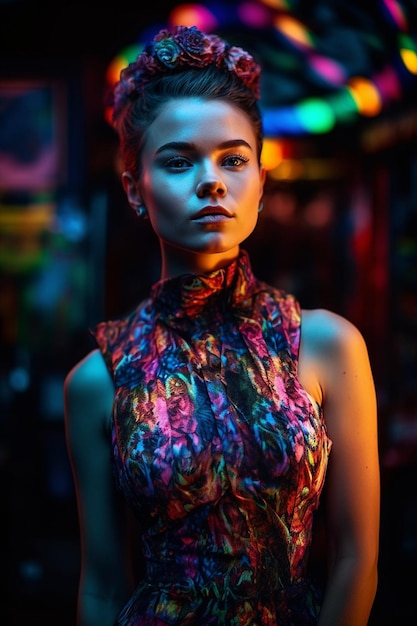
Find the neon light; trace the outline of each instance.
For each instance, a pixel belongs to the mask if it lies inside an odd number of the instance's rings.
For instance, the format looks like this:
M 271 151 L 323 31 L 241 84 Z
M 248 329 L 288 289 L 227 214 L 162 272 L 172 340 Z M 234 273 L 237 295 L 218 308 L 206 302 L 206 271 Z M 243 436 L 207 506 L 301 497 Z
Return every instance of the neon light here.
M 309 63 L 312 68 L 318 75 L 326 80 L 326 82 L 336 85 L 340 85 L 344 83 L 346 79 L 346 72 L 343 66 L 338 62 L 326 57 L 316 54 L 312 54 L 309 59 Z
M 137 55 L 143 50 L 143 45 L 136 44 L 127 47 L 122 50 L 111 62 L 108 67 L 106 73 L 106 79 L 109 84 L 115 84 L 119 79 L 121 70 L 136 59 Z
M 260 57 L 267 54 L 268 70 L 268 81 L 273 81 L 274 72 L 283 72 L 289 76 L 296 75 L 300 68 L 307 67 L 316 85 L 331 87 L 330 93 L 320 97 L 308 98 L 280 106 L 268 105 L 262 112 L 265 136 L 270 137 L 287 137 L 330 132 L 336 124 L 352 123 L 358 115 L 375 116 L 392 101 L 399 101 L 411 77 L 417 76 L 417 56 L 416 33 L 411 32 L 412 25 L 405 11 L 406 3 L 399 0 L 382 0 L 379 4 L 388 27 L 397 31 L 397 47 L 387 51 L 387 65 L 370 76 L 349 76 L 349 64 L 327 55 L 320 48 L 320 41 L 297 16 L 296 3 L 289 0 L 237 0 L 233 3 L 216 0 L 208 0 L 204 5 L 199 3 L 183 3 L 173 8 L 166 24 L 154 24 L 141 33 L 141 42 L 150 39 L 161 28 L 182 24 L 195 25 L 208 32 L 221 28 L 238 29 L 240 24 L 254 31 L 260 30 Z M 119 78 L 121 69 L 134 59 L 144 46 L 138 43 L 121 51 L 110 64 L 106 73 L 106 80 L 110 91 Z M 262 48 L 262 33 L 264 29 L 278 39 L 278 46 Z M 383 48 L 385 42 L 378 40 L 378 32 L 368 32 L 368 41 L 372 37 L 379 50 Z M 104 112 L 107 120 L 111 120 L 111 111 L 108 107 Z M 265 88 L 269 87 L 265 80 Z
M 417 56 L 414 51 L 405 49 L 401 49 L 400 54 L 404 64 L 409 71 L 409 72 L 413 74 L 417 74 Z
M 401 30 L 405 31 L 407 28 L 407 22 L 406 17 L 402 8 L 396 0 L 382 0 L 389 15 L 392 19 L 396 26 Z
M 264 7 L 257 2 L 251 1 L 246 1 L 237 7 L 237 13 L 242 23 L 253 28 L 264 28 L 270 26 L 270 12 Z
M 417 58 L 416 47 L 414 43 L 410 37 L 404 34 L 400 34 L 399 39 L 400 51 L 400 55 L 404 64 L 410 73 L 417 74 Z
M 188 26 L 196 26 L 201 30 L 209 32 L 215 30 L 218 26 L 218 21 L 215 15 L 208 7 L 201 4 L 185 3 L 173 8 L 169 15 L 169 21 L 170 25 L 175 26 L 181 25 Z
M 308 49 L 313 48 L 313 38 L 309 32 L 299 20 L 289 15 L 279 15 L 274 19 L 274 24 L 277 30 L 279 31 L 297 47 L 300 48 L 306 48 Z
M 354 77 L 349 80 L 348 87 L 357 104 L 360 113 L 365 116 L 374 116 L 381 112 L 382 106 L 382 100 L 377 88 L 371 81 L 362 77 Z
M 271 170 L 277 167 L 283 158 L 283 149 L 281 143 L 275 139 L 271 139 L 265 138 L 263 144 L 261 159 L 262 164 L 266 170 Z
M 303 101 L 298 105 L 296 107 L 296 112 L 301 121 L 301 125 L 309 132 L 316 134 L 326 133 L 332 130 L 335 124 L 335 116 L 333 111 L 329 104 L 324 100 L 311 98 Z
M 290 4 L 289 0 L 260 0 L 261 3 L 271 8 L 275 9 L 284 10 L 289 8 L 289 4 Z

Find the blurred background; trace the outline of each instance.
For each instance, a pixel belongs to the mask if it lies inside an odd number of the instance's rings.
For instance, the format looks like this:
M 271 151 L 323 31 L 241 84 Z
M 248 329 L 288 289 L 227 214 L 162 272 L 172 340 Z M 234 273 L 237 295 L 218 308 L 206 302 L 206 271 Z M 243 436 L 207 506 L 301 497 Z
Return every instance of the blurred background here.
M 417 5 L 415 0 L 377 0 L 366 3 L 340 0 L 251 0 L 196 3 L 154 2 L 145 7 L 62 2 L 55 6 L 32 0 L 0 0 L 0 504 L 1 508 L 0 559 L 2 623 L 12 626 L 31 624 L 73 626 L 79 566 L 79 539 L 74 489 L 65 444 L 62 387 L 66 372 L 93 347 L 88 329 L 98 321 L 127 312 L 146 294 L 152 282 L 159 277 L 159 251 L 148 225 L 137 220 L 127 204 L 120 185 L 116 138 L 109 123 L 109 93 L 121 69 L 141 50 L 142 42 L 163 26 L 184 23 L 215 31 L 252 51 L 264 68 L 261 104 L 266 138 L 263 159 L 268 171 L 264 205 L 256 231 L 246 242 L 257 275 L 298 295 L 304 308 L 327 307 L 347 317 L 359 327 L 367 340 L 378 396 L 382 491 L 380 582 L 370 626 L 410 624 L 417 615 L 416 579 L 417 549 Z

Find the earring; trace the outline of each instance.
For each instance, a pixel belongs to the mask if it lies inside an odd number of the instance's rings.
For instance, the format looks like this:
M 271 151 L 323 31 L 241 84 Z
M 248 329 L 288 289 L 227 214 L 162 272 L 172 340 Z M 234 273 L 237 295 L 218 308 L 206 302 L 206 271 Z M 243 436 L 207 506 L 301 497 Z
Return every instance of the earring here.
M 145 205 L 141 204 L 140 205 L 136 205 L 134 208 L 136 213 L 138 216 L 138 217 L 143 218 L 147 217 L 147 211 Z
M 263 203 L 262 200 L 259 204 L 258 211 L 259 214 L 263 209 Z

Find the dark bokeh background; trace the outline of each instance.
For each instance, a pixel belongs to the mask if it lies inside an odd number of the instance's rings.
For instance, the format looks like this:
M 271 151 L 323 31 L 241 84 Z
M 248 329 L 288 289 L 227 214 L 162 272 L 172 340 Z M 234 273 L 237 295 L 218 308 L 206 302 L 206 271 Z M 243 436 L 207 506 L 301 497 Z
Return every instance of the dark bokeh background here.
M 119 315 L 134 306 L 158 277 L 159 263 L 157 244 L 148 224 L 139 223 L 126 203 L 119 181 L 115 136 L 103 116 L 107 68 L 116 55 L 154 24 L 164 23 L 177 2 L 153 2 L 145 7 L 62 2 L 55 6 L 28 0 L 0 1 L 0 521 L 1 623 L 16 626 L 30 624 L 73 626 L 79 563 L 78 527 L 75 498 L 65 444 L 61 385 L 68 370 L 93 346 L 87 329 L 103 318 Z M 387 104 L 378 116 L 354 117 L 327 134 L 288 136 L 283 142 L 285 171 L 268 179 L 264 207 L 257 230 L 246 243 L 258 275 L 297 294 L 305 307 L 325 306 L 350 318 L 366 336 L 378 393 L 382 486 L 380 584 L 370 626 L 410 624 L 417 615 L 416 580 L 417 544 L 417 125 L 415 80 L 400 75 L 400 96 Z M 316 49 L 344 64 L 348 74 L 370 76 L 396 56 L 397 34 L 381 11 L 382 2 L 334 2 L 328 1 L 288 3 L 314 29 Z M 254 32 L 229 18 L 223 30 L 252 47 L 266 64 L 265 101 L 271 107 L 291 105 L 311 94 L 326 99 L 333 89 L 319 81 L 299 52 L 267 33 Z M 35 168 L 27 182 L 13 183 L 1 154 L 11 152 L 26 172 L 43 145 L 56 147 L 50 179 Z M 52 118 L 35 117 L 40 136 L 29 135 L 28 114 L 16 94 L 35 85 L 40 89 L 40 109 L 51 113 Z M 414 36 L 417 23 L 415 2 L 403 2 L 408 18 L 407 31 Z M 235 10 L 237 2 L 224 2 L 219 5 Z

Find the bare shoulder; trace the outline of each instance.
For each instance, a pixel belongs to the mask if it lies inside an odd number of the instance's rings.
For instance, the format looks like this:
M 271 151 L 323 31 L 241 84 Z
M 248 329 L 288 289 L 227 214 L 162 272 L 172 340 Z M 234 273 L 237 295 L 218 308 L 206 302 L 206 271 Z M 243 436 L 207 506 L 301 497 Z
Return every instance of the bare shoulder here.
M 65 388 L 70 393 L 79 393 L 86 389 L 101 387 L 111 382 L 111 378 L 102 356 L 99 350 L 95 349 L 89 353 L 70 370 L 65 379 Z
M 309 352 L 314 353 L 321 352 L 323 356 L 341 354 L 345 351 L 366 350 L 365 342 L 362 334 L 356 326 L 347 319 L 337 314 L 326 309 L 312 309 L 310 310 L 302 309 L 302 339 L 304 346 Z
M 299 378 L 303 385 L 316 401 L 321 405 L 343 387 L 346 388 L 347 378 L 353 380 L 364 376 L 370 381 L 371 375 L 367 346 L 362 334 L 354 324 L 342 316 L 325 309 L 316 309 L 312 310 L 302 310 L 301 338 L 299 360 Z
M 113 382 L 100 351 L 95 349 L 88 354 L 71 369 L 65 378 L 64 389 L 65 416 L 68 432 L 78 433 L 83 436 L 89 428 L 95 428 L 98 424 L 108 430 L 114 393 L 114 387 Z

